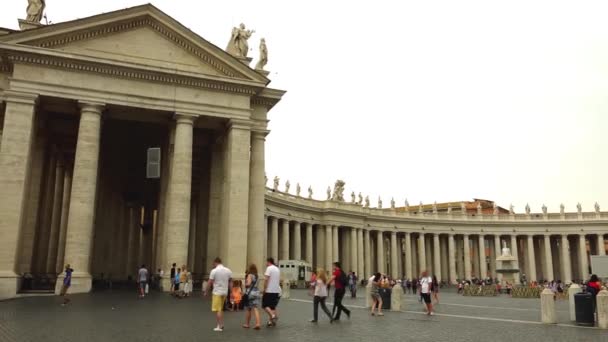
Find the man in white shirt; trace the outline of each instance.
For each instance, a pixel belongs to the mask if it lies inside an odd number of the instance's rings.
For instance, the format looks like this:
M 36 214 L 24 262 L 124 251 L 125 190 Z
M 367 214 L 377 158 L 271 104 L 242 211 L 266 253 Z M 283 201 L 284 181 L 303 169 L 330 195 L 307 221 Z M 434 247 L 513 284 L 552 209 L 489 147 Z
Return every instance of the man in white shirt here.
M 426 305 L 427 311 L 427 315 L 433 315 L 431 299 L 431 295 L 433 283 L 432 278 L 428 275 L 427 271 L 423 271 L 420 280 L 421 296 L 423 300 Z
M 140 293 L 139 298 L 144 298 L 146 285 L 148 284 L 148 271 L 142 263 L 141 267 L 138 272 L 137 283 L 138 281 Z
M 275 264 L 273 258 L 267 258 L 267 268 L 264 274 L 265 276 L 264 293 L 262 299 L 262 306 L 269 316 L 269 320 L 267 324 L 269 327 L 276 326 L 278 319 L 276 308 L 278 304 L 281 292 L 280 281 L 280 270 Z
M 224 328 L 223 307 L 232 282 L 232 274 L 231 270 L 223 266 L 220 258 L 218 256 L 213 263 L 214 268 L 210 273 L 208 285 L 204 293 L 207 297 L 208 291 L 212 290 L 212 312 L 216 312 L 216 317 L 217 325 L 214 331 L 222 332 Z

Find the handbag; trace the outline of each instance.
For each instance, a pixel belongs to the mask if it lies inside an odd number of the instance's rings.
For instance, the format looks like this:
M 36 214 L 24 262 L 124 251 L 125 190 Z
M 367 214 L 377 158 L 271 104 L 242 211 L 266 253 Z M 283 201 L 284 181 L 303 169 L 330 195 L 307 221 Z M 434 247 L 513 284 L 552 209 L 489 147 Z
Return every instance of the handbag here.
M 251 299 L 249 297 L 253 288 L 256 286 L 258 279 L 257 275 L 256 278 L 256 280 L 250 286 L 248 290 L 242 297 L 241 303 L 242 302 L 244 307 L 246 307 L 248 305 L 248 301 Z

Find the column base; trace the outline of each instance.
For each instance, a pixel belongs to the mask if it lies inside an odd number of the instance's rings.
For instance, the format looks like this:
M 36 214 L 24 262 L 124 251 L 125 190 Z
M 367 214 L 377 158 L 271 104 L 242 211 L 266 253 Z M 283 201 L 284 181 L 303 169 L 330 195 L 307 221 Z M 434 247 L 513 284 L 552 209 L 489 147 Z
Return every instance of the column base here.
M 91 292 L 92 288 L 92 277 L 89 273 L 79 272 L 74 272 L 72 275 L 71 284 L 69 288 L 68 293 L 87 293 Z M 57 278 L 55 289 L 55 294 L 60 294 L 65 276 L 65 274 L 60 274 Z
M 20 283 L 21 279 L 19 275 L 18 275 L 12 271 L 0 271 L 0 300 L 8 299 L 17 297 L 17 292 L 20 287 Z

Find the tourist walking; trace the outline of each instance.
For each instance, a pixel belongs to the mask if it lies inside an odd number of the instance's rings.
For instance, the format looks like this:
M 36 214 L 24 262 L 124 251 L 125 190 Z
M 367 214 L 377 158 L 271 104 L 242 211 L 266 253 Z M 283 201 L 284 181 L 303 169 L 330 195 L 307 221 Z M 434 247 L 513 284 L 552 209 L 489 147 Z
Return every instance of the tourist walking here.
M 351 294 L 351 298 L 356 298 L 357 286 L 357 281 L 358 279 L 355 272 L 353 271 L 352 270 L 349 274 L 348 281 L 349 289 Z
M 262 299 L 262 304 L 264 311 L 268 314 L 269 318 L 267 325 L 269 327 L 276 326 L 278 319 L 277 307 L 279 302 L 281 292 L 280 281 L 280 270 L 275 264 L 274 259 L 271 257 L 267 259 L 267 267 L 264 276 L 265 276 L 264 291 Z
M 209 280 L 207 288 L 204 294 L 206 296 L 208 295 L 208 291 L 212 291 L 212 312 L 216 312 L 216 326 L 213 330 L 217 332 L 222 332 L 224 329 L 224 322 L 223 311 L 226 298 L 229 292 L 232 276 L 231 270 L 223 266 L 221 260 L 218 256 L 213 262 L 214 267 L 209 276 Z
M 71 300 L 67 297 L 67 293 L 70 286 L 71 286 L 71 282 L 72 274 L 74 270 L 71 267 L 68 263 L 65 267 L 65 275 L 61 289 L 60 294 L 61 297 L 63 297 L 63 303 L 60 305 L 64 306 L 68 304 Z
M 432 281 L 432 294 L 434 301 L 435 299 L 435 304 L 439 304 L 439 283 L 436 276 L 434 275 L 433 274 Z
M 176 291 L 175 286 L 175 281 L 176 267 L 176 263 L 174 263 L 173 262 L 172 267 L 170 270 L 170 293 L 172 294 Z
M 238 281 L 234 281 L 232 286 L 230 300 L 231 307 L 230 311 L 238 311 L 240 307 L 240 305 L 242 298 L 242 290 L 240 281 L 236 280 Z
M 316 323 L 318 320 L 318 308 L 320 304 L 322 310 L 326 313 L 330 320 L 330 323 L 333 323 L 333 318 L 331 313 L 326 305 L 326 299 L 328 295 L 327 275 L 324 269 L 318 269 L 316 281 L 314 288 L 313 311 L 313 319 L 309 322 Z
M 371 315 L 383 316 L 382 309 L 383 302 L 381 297 L 379 291 L 381 284 L 381 273 L 376 273 L 371 279 L 371 284 L 370 295 L 373 301 L 371 308 Z
M 138 271 L 138 277 L 137 279 L 139 291 L 139 297 L 140 299 L 145 297 L 146 292 L 146 288 L 148 285 L 148 281 L 149 275 L 148 271 L 145 266 L 143 263 Z
M 177 269 L 172 280 L 174 285 L 173 286 L 174 288 L 173 293 L 175 297 L 179 298 L 180 296 L 180 280 L 181 268 L 177 268 Z
M 245 323 L 242 328 L 250 328 L 250 323 L 252 310 L 255 318 L 255 324 L 254 329 L 259 331 L 261 322 L 260 318 L 260 314 L 258 308 L 260 305 L 260 293 L 258 287 L 258 281 L 259 279 L 257 267 L 255 264 L 251 264 L 248 269 L 245 281 L 245 294 L 243 298 L 244 309 L 246 310 Z
M 192 274 L 189 270 L 186 273 L 185 297 L 189 297 L 193 291 L 193 281 Z
M 342 310 L 347 316 L 350 320 L 350 311 L 342 303 L 343 298 L 345 294 L 345 289 L 348 282 L 347 276 L 341 268 L 340 262 L 333 262 L 333 275 L 331 279 L 328 283 L 328 285 L 334 284 L 334 305 L 332 310 L 335 312 L 334 320 L 339 322 L 341 315 Z
M 421 275 L 420 282 L 420 289 L 421 297 L 424 302 L 426 306 L 426 310 L 428 315 L 434 315 L 433 310 L 431 299 L 431 294 L 433 283 L 433 278 L 429 277 L 427 271 L 423 271 Z

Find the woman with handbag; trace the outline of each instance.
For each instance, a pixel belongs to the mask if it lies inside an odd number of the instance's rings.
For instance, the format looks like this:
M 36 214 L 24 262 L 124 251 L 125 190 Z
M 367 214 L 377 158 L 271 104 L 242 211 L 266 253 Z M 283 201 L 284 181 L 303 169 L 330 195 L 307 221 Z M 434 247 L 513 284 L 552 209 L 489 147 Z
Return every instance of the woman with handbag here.
M 258 283 L 259 277 L 257 268 L 255 264 L 251 264 L 248 268 L 245 283 L 245 292 L 242 296 L 242 300 L 243 306 L 246 311 L 245 324 L 243 324 L 243 328 L 249 329 L 250 327 L 251 314 L 253 310 L 255 320 L 255 324 L 254 329 L 259 331 L 260 327 L 260 314 L 258 308 L 260 304 L 260 292 L 258 288 Z

